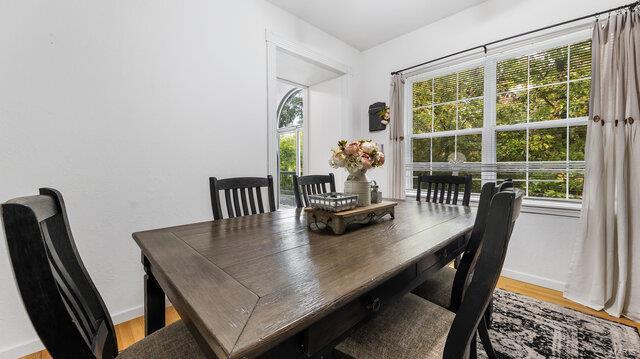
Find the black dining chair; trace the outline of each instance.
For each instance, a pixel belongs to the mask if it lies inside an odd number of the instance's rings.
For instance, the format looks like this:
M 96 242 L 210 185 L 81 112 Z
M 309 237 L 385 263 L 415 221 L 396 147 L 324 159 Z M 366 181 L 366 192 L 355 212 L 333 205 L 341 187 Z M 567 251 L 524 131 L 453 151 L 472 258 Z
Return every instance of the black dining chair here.
M 179 321 L 156 332 L 119 353 L 113 323 L 105 304 L 90 277 L 78 253 L 71 231 L 62 195 L 54 189 L 42 188 L 37 195 L 12 199 L 2 205 L 2 217 L 11 263 L 18 288 L 28 315 L 40 339 L 53 358 L 172 358 L 205 358 L 183 321 Z
M 460 205 L 465 206 L 469 206 L 472 187 L 472 177 L 469 175 L 464 176 L 444 175 L 420 175 L 418 179 L 416 195 L 416 200 L 421 202 L 423 187 L 426 191 L 425 202 L 440 203 L 458 205 L 461 186 L 462 186 L 462 199 Z
M 264 203 L 261 188 L 267 188 L 268 196 L 268 212 L 272 212 L 276 210 L 273 181 L 272 175 L 265 177 L 240 177 L 221 179 L 214 177 L 210 177 L 210 184 L 211 200 L 214 219 L 218 220 L 224 218 L 223 212 L 221 206 L 221 199 L 220 192 L 224 190 L 224 195 L 227 212 L 227 218 L 232 218 L 261 213 L 265 213 Z
M 309 195 L 331 192 L 335 192 L 335 179 L 333 173 L 329 173 L 328 175 L 313 175 L 301 176 L 293 175 L 293 183 L 296 206 L 300 208 L 309 206 Z M 329 186 L 329 190 L 327 190 L 327 183 Z
M 466 278 L 461 305 L 455 313 L 411 293 L 384 308 L 368 321 L 357 327 L 334 349 L 337 354 L 355 358 L 473 358 L 477 357 L 476 339 L 478 327 L 490 302 L 503 266 L 510 237 L 522 203 L 522 191 L 516 189 L 498 193 L 493 196 L 488 211 L 484 233 L 480 242 L 481 250 L 477 251 L 472 266 L 473 275 Z
M 497 186 L 493 182 L 485 183 L 482 188 L 473 229 L 456 269 L 447 266 L 427 277 L 423 284 L 414 289 L 413 293 L 427 300 L 451 311 L 456 312 L 460 306 L 462 299 L 465 282 L 472 268 L 473 261 L 483 239 L 490 204 L 494 194 L 514 188 L 512 182 L 506 181 Z M 488 322 L 491 318 L 492 304 L 487 311 L 486 320 L 479 324 L 479 335 L 489 357 L 494 353 L 488 331 Z

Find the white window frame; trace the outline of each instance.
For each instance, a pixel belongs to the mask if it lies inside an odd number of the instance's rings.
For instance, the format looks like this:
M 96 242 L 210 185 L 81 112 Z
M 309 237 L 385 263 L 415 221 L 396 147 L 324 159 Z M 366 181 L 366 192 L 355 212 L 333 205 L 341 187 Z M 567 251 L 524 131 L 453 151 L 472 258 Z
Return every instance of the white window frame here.
M 528 130 L 539 129 L 566 127 L 568 132 L 570 126 L 587 125 L 588 117 L 584 117 L 530 122 L 508 125 L 496 125 L 496 100 L 497 96 L 496 71 L 498 62 L 504 60 L 518 57 L 576 43 L 590 39 L 591 28 L 582 28 L 563 35 L 551 37 L 547 35 L 502 47 L 487 54 L 473 55 L 451 65 L 440 63 L 409 76 L 405 80 L 405 130 L 410 140 L 405 143 L 405 179 L 407 191 L 407 196 L 415 196 L 412 180 L 414 167 L 412 145 L 413 139 L 446 137 L 476 134 L 482 134 L 482 164 L 496 166 L 497 162 L 496 147 L 496 132 L 501 131 L 513 131 L 526 130 L 528 139 Z M 484 66 L 484 116 L 482 128 L 466 129 L 458 129 L 451 131 L 432 132 L 421 134 L 413 134 L 413 84 L 470 68 Z M 524 202 L 525 211 L 544 214 L 563 215 L 578 218 L 582 200 L 527 197 Z M 483 171 L 481 177 L 483 183 L 496 180 L 497 175 L 496 171 Z M 577 80 L 560 81 L 556 84 L 566 84 Z M 567 147 L 569 142 L 569 133 L 567 133 Z M 569 160 L 561 162 L 567 164 L 567 172 Z M 529 90 L 535 88 L 541 86 L 531 86 Z M 570 109 L 567 105 L 567 117 Z M 544 84 L 548 86 L 554 84 Z M 569 152 L 567 148 L 567 157 Z

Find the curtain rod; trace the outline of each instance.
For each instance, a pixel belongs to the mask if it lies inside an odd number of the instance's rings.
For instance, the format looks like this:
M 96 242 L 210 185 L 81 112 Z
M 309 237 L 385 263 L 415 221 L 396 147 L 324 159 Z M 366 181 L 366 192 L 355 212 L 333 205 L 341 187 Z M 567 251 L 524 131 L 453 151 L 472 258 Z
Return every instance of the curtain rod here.
M 584 20 L 592 17 L 596 17 L 600 15 L 627 8 L 632 10 L 640 4 L 640 0 L 629 4 L 606 10 L 562 22 L 514 35 L 490 42 L 447 55 L 399 70 L 390 73 L 393 75 L 400 74 L 408 70 L 420 67 L 452 57 L 471 51 L 483 49 L 484 53 L 487 53 L 487 47 L 495 44 L 531 34 L 578 21 Z

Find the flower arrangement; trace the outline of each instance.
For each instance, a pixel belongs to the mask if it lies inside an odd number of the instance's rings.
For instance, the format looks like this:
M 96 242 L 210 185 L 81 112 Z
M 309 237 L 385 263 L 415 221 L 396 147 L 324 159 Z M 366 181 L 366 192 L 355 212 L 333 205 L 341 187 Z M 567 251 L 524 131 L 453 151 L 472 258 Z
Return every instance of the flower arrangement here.
M 362 171 L 362 172 L 375 167 L 381 167 L 385 161 L 385 156 L 380 150 L 378 144 L 370 140 L 361 140 L 350 142 L 341 139 L 336 147 L 331 150 L 331 157 L 328 163 L 334 168 L 344 168 L 351 173 Z
M 391 116 L 390 113 L 390 108 L 389 106 L 385 106 L 378 114 L 381 120 L 381 123 L 385 125 L 385 126 L 389 124 Z

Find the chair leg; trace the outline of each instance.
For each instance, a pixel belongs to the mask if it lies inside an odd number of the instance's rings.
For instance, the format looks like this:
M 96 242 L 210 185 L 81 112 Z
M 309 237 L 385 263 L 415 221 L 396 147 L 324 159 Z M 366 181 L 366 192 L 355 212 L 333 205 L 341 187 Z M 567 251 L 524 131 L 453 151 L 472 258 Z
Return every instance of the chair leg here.
M 493 359 L 497 358 L 495 351 L 492 345 L 491 340 L 489 336 L 486 320 L 487 319 L 483 318 L 480 323 L 478 327 L 478 333 L 480 337 L 482 344 L 486 354 L 489 359 Z
M 477 359 L 477 334 L 475 334 L 472 339 L 469 350 L 469 359 Z
M 484 319 L 486 322 L 486 326 L 487 328 L 491 328 L 492 324 L 492 320 L 493 306 L 493 297 L 489 302 L 489 304 L 484 314 Z

